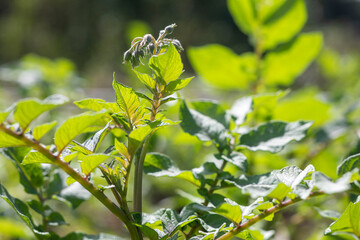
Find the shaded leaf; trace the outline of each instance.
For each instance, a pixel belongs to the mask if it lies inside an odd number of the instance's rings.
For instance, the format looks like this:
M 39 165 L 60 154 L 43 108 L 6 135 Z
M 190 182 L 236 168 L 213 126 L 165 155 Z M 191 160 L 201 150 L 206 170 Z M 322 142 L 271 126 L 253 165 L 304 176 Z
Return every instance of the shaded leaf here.
M 35 225 L 29 212 L 29 210 L 26 204 L 20 200 L 11 196 L 7 191 L 1 183 L 0 186 L 0 197 L 4 199 L 14 210 L 26 224 L 33 232 L 39 239 L 46 239 L 50 236 L 48 232 L 42 232 L 38 230 L 37 229 Z
M 312 124 L 311 122 L 300 121 L 288 123 L 284 122 L 277 121 L 273 121 L 264 124 L 252 130 L 248 133 L 241 136 L 240 139 L 240 145 L 245 147 L 252 151 L 268 151 L 273 153 L 281 151 L 287 144 L 294 140 L 299 141 L 304 138 L 307 130 Z
M 337 174 L 340 176 L 344 175 L 346 173 L 351 171 L 356 168 L 360 169 L 360 153 L 350 156 L 343 161 L 338 167 L 337 170 Z

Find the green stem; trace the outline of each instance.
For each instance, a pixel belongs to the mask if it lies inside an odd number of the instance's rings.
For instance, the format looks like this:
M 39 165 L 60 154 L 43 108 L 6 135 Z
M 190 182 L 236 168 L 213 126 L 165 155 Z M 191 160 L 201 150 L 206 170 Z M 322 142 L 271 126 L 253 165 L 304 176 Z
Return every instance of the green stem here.
M 143 167 L 145 158 L 147 153 L 151 135 L 146 138 L 146 139 L 142 147 L 141 153 L 139 158 L 136 163 L 135 173 L 134 190 L 134 211 L 139 213 L 142 214 L 142 185 Z
M 276 205 L 268 209 L 257 215 L 245 222 L 241 224 L 240 224 L 235 228 L 218 238 L 216 239 L 219 240 L 226 240 L 230 239 L 234 237 L 242 231 L 243 231 L 268 216 L 275 213 L 280 210 L 288 206 L 296 203 L 304 199 L 298 198 L 287 200 Z M 317 192 L 312 192 L 308 198 L 307 199 L 324 194 L 323 192 L 319 191 Z
M 0 124 L 0 130 L 13 137 L 25 143 L 26 145 L 31 147 L 39 152 L 45 156 L 69 175 L 83 186 L 87 190 L 94 196 L 107 208 L 122 221 L 123 221 L 126 226 L 127 227 L 131 237 L 131 239 L 136 240 L 140 239 L 139 235 L 136 228 L 128 218 L 125 212 L 110 200 L 103 192 L 98 189 L 91 183 L 87 179 L 82 177 L 80 174 L 70 167 L 68 163 L 61 160 L 58 155 L 55 155 L 43 146 L 36 142 L 28 138 L 21 134 L 18 134 L 5 127 L 4 125 Z

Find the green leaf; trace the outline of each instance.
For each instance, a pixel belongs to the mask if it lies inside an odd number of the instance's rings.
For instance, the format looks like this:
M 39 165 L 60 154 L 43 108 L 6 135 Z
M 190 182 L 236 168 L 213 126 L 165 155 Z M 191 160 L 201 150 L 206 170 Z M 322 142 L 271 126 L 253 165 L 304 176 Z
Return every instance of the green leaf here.
M 0 112 L 0 123 L 4 122 L 11 111 L 10 110 L 6 110 L 8 111 Z
M 57 212 L 52 211 L 49 215 L 50 216 L 47 216 L 48 225 L 51 226 L 57 226 L 66 225 L 67 223 L 66 224 L 65 220 L 61 214 Z
M 86 175 L 90 174 L 96 167 L 109 158 L 109 156 L 105 154 L 93 154 L 91 155 L 86 156 L 82 159 L 81 166 L 82 172 Z
M 165 96 L 171 95 L 173 93 L 187 86 L 194 77 L 191 77 L 183 79 L 178 79 L 167 84 L 165 90 Z
M 281 151 L 287 144 L 294 140 L 299 141 L 304 138 L 307 130 L 312 124 L 311 122 L 300 121 L 288 123 L 277 121 L 269 122 L 259 126 L 248 133 L 241 136 L 240 139 L 240 144 L 245 147 L 252 151 L 268 151 L 274 153 Z
M 251 39 L 254 39 L 253 44 L 261 44 L 262 49 L 265 50 L 271 49 L 280 44 L 288 42 L 290 40 L 301 30 L 305 23 L 307 18 L 305 4 L 303 0 L 278 0 L 269 2 L 265 0 L 255 1 L 228 0 L 228 8 L 235 22 L 241 31 L 249 35 Z
M 300 75 L 309 65 L 315 58 L 318 54 L 322 46 L 322 35 L 318 33 L 307 33 L 301 35 L 293 41 L 269 53 L 265 56 L 264 63 L 263 77 L 266 85 L 284 85 L 286 86 L 292 83 L 294 79 Z
M 247 193 L 251 195 L 252 198 L 264 197 L 269 195 L 273 198 L 277 198 L 282 199 L 288 193 L 288 189 L 283 186 L 278 186 L 283 184 L 288 187 L 289 187 L 295 192 L 303 181 L 306 176 L 313 171 L 313 167 L 311 165 L 303 171 L 295 166 L 289 166 L 284 168 L 280 170 L 275 170 L 271 172 L 259 175 L 247 176 L 243 175 L 239 177 L 241 178 L 225 181 L 233 184 L 237 187 L 241 189 L 243 193 Z M 309 196 L 302 195 L 303 200 Z M 311 188 L 308 194 L 310 194 L 312 187 Z
M 246 53 L 239 55 L 236 54 L 230 49 L 221 45 L 214 44 L 201 47 L 193 47 L 188 50 L 188 56 L 193 67 L 198 74 L 208 83 L 218 88 L 227 90 L 240 89 L 247 89 L 250 83 L 256 80 L 256 56 L 251 53 Z
M 4 199 L 14 210 L 26 224 L 33 232 L 39 239 L 44 239 L 49 237 L 50 236 L 48 232 L 44 232 L 37 230 L 37 229 L 32 219 L 32 217 L 29 212 L 29 210 L 26 204 L 20 200 L 16 198 L 15 198 L 9 194 L 2 184 L 0 184 L 0 197 Z
M 116 94 L 116 101 L 120 108 L 124 113 L 127 117 L 130 122 L 134 122 L 132 121 L 135 116 L 135 114 L 139 108 L 140 107 L 140 103 L 139 98 L 135 91 L 131 88 L 125 86 L 120 83 L 117 82 L 114 74 L 114 79 L 112 84 Z
M 97 99 L 87 98 L 89 99 L 84 99 L 77 101 L 74 102 L 75 105 L 82 109 L 86 109 L 94 111 L 99 111 L 104 110 L 109 111 L 113 113 L 117 113 L 121 111 L 119 107 L 116 103 L 110 102 L 106 102 L 105 100 L 101 99 Z
M 236 100 L 229 111 L 228 111 L 230 115 L 234 118 L 235 122 L 236 125 L 240 125 L 244 123 L 246 119 L 247 114 L 252 111 L 253 105 L 253 101 L 252 97 L 243 97 L 243 98 Z
M 291 188 L 283 183 L 282 182 L 278 184 L 275 189 L 272 190 L 267 196 L 271 198 L 277 199 L 280 202 L 284 199 L 291 190 Z
M 5 133 L 6 132 L 1 132 L 1 129 L 0 132 L 0 148 L 15 147 L 24 146 L 28 145 L 27 144 L 20 140 Z
M 318 126 L 328 122 L 331 116 L 330 113 L 330 104 L 325 102 L 319 97 L 320 93 L 314 89 L 304 89 L 297 92 L 288 97 L 283 99 L 278 103 L 274 109 L 273 118 L 274 120 L 289 121 L 295 121 L 299 119 L 309 121 L 314 121 L 314 126 Z M 308 110 L 311 109 L 311 111 Z
M 92 235 L 86 234 L 79 232 L 72 232 L 61 238 L 61 240 L 125 240 L 125 239 L 114 235 L 103 233 L 101 233 L 97 235 Z
M 323 217 L 330 219 L 334 221 L 336 221 L 341 215 L 340 213 L 335 211 L 329 210 L 321 210 L 320 208 L 316 207 L 315 208 L 319 214 L 320 215 Z
M 353 233 L 357 236 L 360 236 L 360 201 L 359 201 L 355 203 L 350 202 L 349 204 L 342 215 L 333 223 L 325 230 L 325 234 L 328 234 L 336 232 L 349 232 Z
M 31 152 L 27 154 L 22 162 L 22 165 L 25 165 L 35 163 L 47 163 L 51 164 L 54 162 L 41 153 L 37 151 L 31 151 Z
M 276 2 L 283 2 L 277 6 L 277 9 L 271 9 L 272 3 L 263 3 L 263 7 L 258 14 L 258 16 L 264 16 L 261 20 L 262 23 L 260 36 L 258 38 L 261 43 L 264 50 L 271 49 L 280 44 L 288 42 L 290 40 L 301 30 L 305 23 L 307 18 L 306 9 L 304 0 L 289 0 L 285 1 L 273 1 Z M 266 10 L 270 10 L 268 14 L 264 14 Z M 270 5 L 270 9 L 265 9 L 268 7 L 265 5 Z M 266 0 L 261 1 L 265 2 Z
M 125 157 L 126 159 L 130 160 L 130 155 L 128 151 L 128 150 L 124 144 L 116 139 L 115 140 L 115 149 L 119 151 L 119 153 Z
M 215 209 L 211 211 L 221 215 L 232 221 L 233 223 L 237 225 L 241 222 L 242 218 L 242 213 L 240 205 L 239 205 L 235 202 L 231 200 L 226 198 L 225 201 L 225 202 Z
M 14 113 L 14 118 L 20 125 L 20 126 L 23 130 L 24 131 L 32 121 L 38 117 L 43 113 L 56 107 L 65 104 L 68 100 L 68 98 L 64 96 L 60 95 L 53 95 L 41 101 L 40 100 L 33 98 L 29 99 L 25 99 L 17 103 Z
M 223 124 L 222 124 L 217 121 L 194 110 L 189 110 L 185 102 L 186 101 L 182 101 L 180 107 L 180 118 L 182 121 L 180 125 L 184 131 L 192 135 L 196 136 L 199 140 L 204 141 L 213 141 L 218 144 L 220 148 L 226 147 L 228 134 L 227 135 L 226 129 Z
M 149 65 L 154 71 L 159 78 L 167 84 L 172 81 L 173 81 L 177 80 L 183 71 L 183 66 L 180 55 L 172 43 L 170 43 L 167 49 L 164 53 L 157 55 L 152 56 L 149 61 Z
M 171 159 L 167 156 L 163 154 L 157 153 L 148 153 L 146 156 L 144 163 L 144 167 L 143 169 L 145 174 L 150 175 L 157 177 L 164 176 L 173 177 L 186 180 L 193 184 L 197 186 L 200 186 L 200 181 L 194 178 L 193 174 L 189 171 L 183 171 L 176 167 Z
M 135 70 L 134 71 L 140 81 L 151 91 L 153 91 L 155 88 L 156 83 L 154 79 L 148 75 L 149 74 L 139 72 Z
M 230 122 L 230 117 L 229 115 L 221 105 L 215 101 L 205 100 L 199 100 L 201 101 L 196 101 L 191 103 L 193 109 L 202 114 L 216 120 L 218 122 L 225 126 L 228 130 Z
M 88 127 L 95 124 L 98 121 L 104 116 L 104 112 L 87 112 L 82 114 L 74 116 L 66 120 L 57 130 L 55 134 L 55 145 L 56 145 L 59 152 L 60 152 L 77 136 L 87 131 Z
M 30 194 L 38 194 L 37 186 L 38 187 L 42 186 L 44 182 L 43 171 L 39 164 L 33 164 L 24 166 L 21 164 L 23 160 L 30 150 L 30 148 L 24 147 L 19 147 L 15 148 L 4 148 L 0 150 L 1 154 L 12 161 L 18 171 L 20 179 L 20 183 L 22 184 L 26 192 Z
M 337 170 L 337 174 L 340 176 L 344 175 L 346 173 L 351 171 L 356 168 L 360 169 L 360 153 L 350 156 L 343 161 L 338 167 Z
M 57 124 L 57 121 L 51 121 L 53 122 L 43 124 L 38 126 L 34 127 L 33 132 L 33 134 L 32 134 L 35 140 L 39 140 Z
M 237 167 L 242 171 L 246 173 L 248 170 L 248 164 L 246 156 L 241 153 L 237 152 L 233 152 L 228 156 L 217 154 L 214 156 L 218 159 L 221 159 L 226 161 L 229 162 Z
M 254 1 L 230 0 L 228 0 L 228 8 L 231 14 L 233 19 L 241 31 L 242 31 L 247 34 L 252 34 L 257 25 L 256 12 L 256 7 Z

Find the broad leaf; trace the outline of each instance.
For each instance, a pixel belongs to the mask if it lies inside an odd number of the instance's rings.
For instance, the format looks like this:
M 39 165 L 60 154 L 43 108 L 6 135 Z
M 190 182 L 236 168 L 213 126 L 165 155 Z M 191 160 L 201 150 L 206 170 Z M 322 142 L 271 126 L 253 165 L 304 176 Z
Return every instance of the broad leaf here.
M 0 123 L 4 122 L 7 117 L 11 111 L 9 110 L 6 111 L 6 109 L 4 112 L 0 112 Z
M 309 65 L 315 58 L 318 54 L 321 48 L 322 44 L 322 35 L 318 33 L 307 33 L 301 35 L 293 41 L 271 52 L 265 56 L 264 63 L 263 77 L 266 85 L 284 85 L 286 86 L 292 83 L 294 79 L 300 75 Z
M 334 182 L 329 178 L 327 176 L 320 172 L 314 172 L 313 175 L 313 181 L 315 186 L 320 190 L 328 194 L 332 194 L 340 192 L 343 192 L 350 189 L 350 187 L 351 173 L 347 173 L 341 177 L 341 178 Z
M 228 111 L 230 115 L 234 118 L 235 122 L 236 125 L 240 125 L 244 123 L 246 119 L 247 114 L 252 111 L 253 104 L 253 100 L 252 97 L 245 97 L 240 99 L 239 99 L 234 103 L 229 111 Z
M 240 145 L 245 147 L 252 151 L 268 151 L 273 153 L 281 151 L 287 144 L 294 140 L 299 141 L 304 138 L 307 130 L 312 124 L 311 122 L 300 121 L 288 123 L 277 121 L 269 122 L 258 127 L 245 134 L 240 137 Z
M 167 84 L 166 88 L 165 89 L 165 96 L 171 95 L 173 93 L 187 86 L 194 77 L 190 77 L 188 78 L 182 79 L 178 79 Z
M 82 159 L 81 166 L 82 172 L 86 175 L 90 174 L 96 167 L 109 158 L 109 156 L 105 154 L 93 154 L 91 155 L 86 156 Z
M 17 103 L 14 113 L 14 117 L 16 121 L 20 124 L 20 126 L 23 130 L 24 131 L 32 121 L 38 117 L 43 113 L 56 107 L 65 104 L 68 100 L 68 98 L 64 96 L 60 95 L 53 95 L 41 101 L 40 100 L 33 98 L 29 99 L 25 99 Z
M 233 18 L 233 19 L 241 31 L 242 31 L 247 34 L 252 34 L 257 25 L 256 12 L 256 6 L 254 2 L 254 1 L 231 0 L 228 0 L 228 8 Z
M 273 120 L 290 121 L 296 121 L 300 119 L 307 121 L 313 121 L 315 126 L 321 125 L 327 122 L 331 117 L 330 110 L 331 106 L 319 97 L 320 93 L 316 90 L 307 88 L 309 89 L 300 90 L 288 97 L 284 98 L 280 101 L 278 103 L 274 109 Z M 311 109 L 311 111 L 308 110 Z
M 205 100 L 199 100 L 201 101 L 196 101 L 191 103 L 193 109 L 204 115 L 216 120 L 218 122 L 225 126 L 228 130 L 230 122 L 230 117 L 229 115 L 221 105 L 215 101 Z
M 91 112 L 87 112 L 70 118 L 65 121 L 57 130 L 55 134 L 55 145 L 56 145 L 59 152 L 60 152 L 77 136 L 87 131 L 88 127 L 95 124 L 98 121 L 104 116 L 104 112 L 97 112 L 93 113 Z
M 51 121 L 53 122 L 43 124 L 38 126 L 34 127 L 33 132 L 33 134 L 32 134 L 35 140 L 39 140 L 48 132 L 54 127 L 55 127 L 57 123 L 56 121 Z
M 189 110 L 185 102 L 182 100 L 180 107 L 180 118 L 182 121 L 180 125 L 184 131 L 192 135 L 196 136 L 199 140 L 204 141 L 213 141 L 218 144 L 220 148 L 226 147 L 228 134 L 227 134 L 225 126 L 214 119 L 213 119 L 194 110 Z
M 30 164 L 35 163 L 48 163 L 52 164 L 54 162 L 41 153 L 37 151 L 31 151 L 31 152 L 27 154 L 22 162 L 22 165 Z
M 149 74 L 139 72 L 135 70 L 134 71 L 138 78 L 150 91 L 154 91 L 156 83 L 154 79 L 148 75 Z
M 235 89 L 247 89 L 250 83 L 256 80 L 256 58 L 254 54 L 250 53 L 245 53 L 241 55 L 237 55 L 228 48 L 220 45 L 213 44 L 201 47 L 190 48 L 188 52 L 188 56 L 193 67 L 200 76 L 210 84 L 218 88 L 230 90 Z
M 235 202 L 229 199 L 225 199 L 225 202 L 215 209 L 213 210 L 212 211 L 225 217 L 230 220 L 235 224 L 237 225 L 241 222 L 242 218 L 242 213 L 240 205 L 239 205 Z
M 27 144 L 20 140 L 5 133 L 6 132 L 1 132 L 1 129 L 0 132 L 0 148 L 13 147 L 24 146 L 28 145 Z
M 333 223 L 326 229 L 325 234 L 328 234 L 336 232 L 350 232 L 355 234 L 356 236 L 360 236 L 360 201 L 359 201 L 355 203 L 350 202 L 343 214 Z
M 98 111 L 105 110 L 109 111 L 113 113 L 117 113 L 121 111 L 119 107 L 116 103 L 110 102 L 106 102 L 105 100 L 101 99 L 97 99 L 87 98 L 89 99 L 78 100 L 80 101 L 75 101 L 74 104 L 78 106 L 78 107 L 82 109 L 86 109 L 94 111 Z
M 360 153 L 350 156 L 343 161 L 338 167 L 337 170 L 337 174 L 340 176 L 344 175 L 346 173 L 351 171 L 356 168 L 360 169 Z
M 149 153 L 148 155 L 147 153 L 144 163 L 144 173 L 148 175 L 151 175 L 157 177 L 164 176 L 173 177 L 186 180 L 193 184 L 197 186 L 200 186 L 200 181 L 194 178 L 193 173 L 189 171 L 183 171 L 176 167 L 171 159 L 167 156 L 163 154 L 157 153 Z
M 42 232 L 38 230 L 37 229 L 35 225 L 29 212 L 29 210 L 26 204 L 20 200 L 10 195 L 4 187 L 4 186 L 0 184 L 0 197 L 4 199 L 14 210 L 26 224 L 40 240 L 48 237 L 50 236 L 48 232 Z
M 167 83 L 177 80 L 183 71 L 183 66 L 180 55 L 176 49 L 173 44 L 170 44 L 165 52 L 158 55 L 155 55 L 151 57 L 149 61 L 149 65 L 154 71 L 159 78 L 167 84 Z

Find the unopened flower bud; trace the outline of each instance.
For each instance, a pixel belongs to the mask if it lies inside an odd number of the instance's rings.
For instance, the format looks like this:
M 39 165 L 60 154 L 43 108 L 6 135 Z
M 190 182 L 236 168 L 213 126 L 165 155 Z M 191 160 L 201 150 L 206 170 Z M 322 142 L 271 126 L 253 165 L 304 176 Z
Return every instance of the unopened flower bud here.
M 172 43 L 178 51 L 183 51 L 184 50 L 179 40 L 175 39 L 171 41 L 173 42 Z
M 168 25 L 165 29 L 165 33 L 167 34 L 171 34 L 173 32 L 174 28 L 175 26 L 176 28 L 176 24 L 170 24 L 172 25 Z
M 151 54 L 154 52 L 155 48 L 155 47 L 154 43 L 150 43 L 147 47 L 148 52 Z
M 129 50 L 127 50 L 124 54 L 123 58 L 124 62 L 127 62 L 131 59 L 132 55 L 131 51 Z

